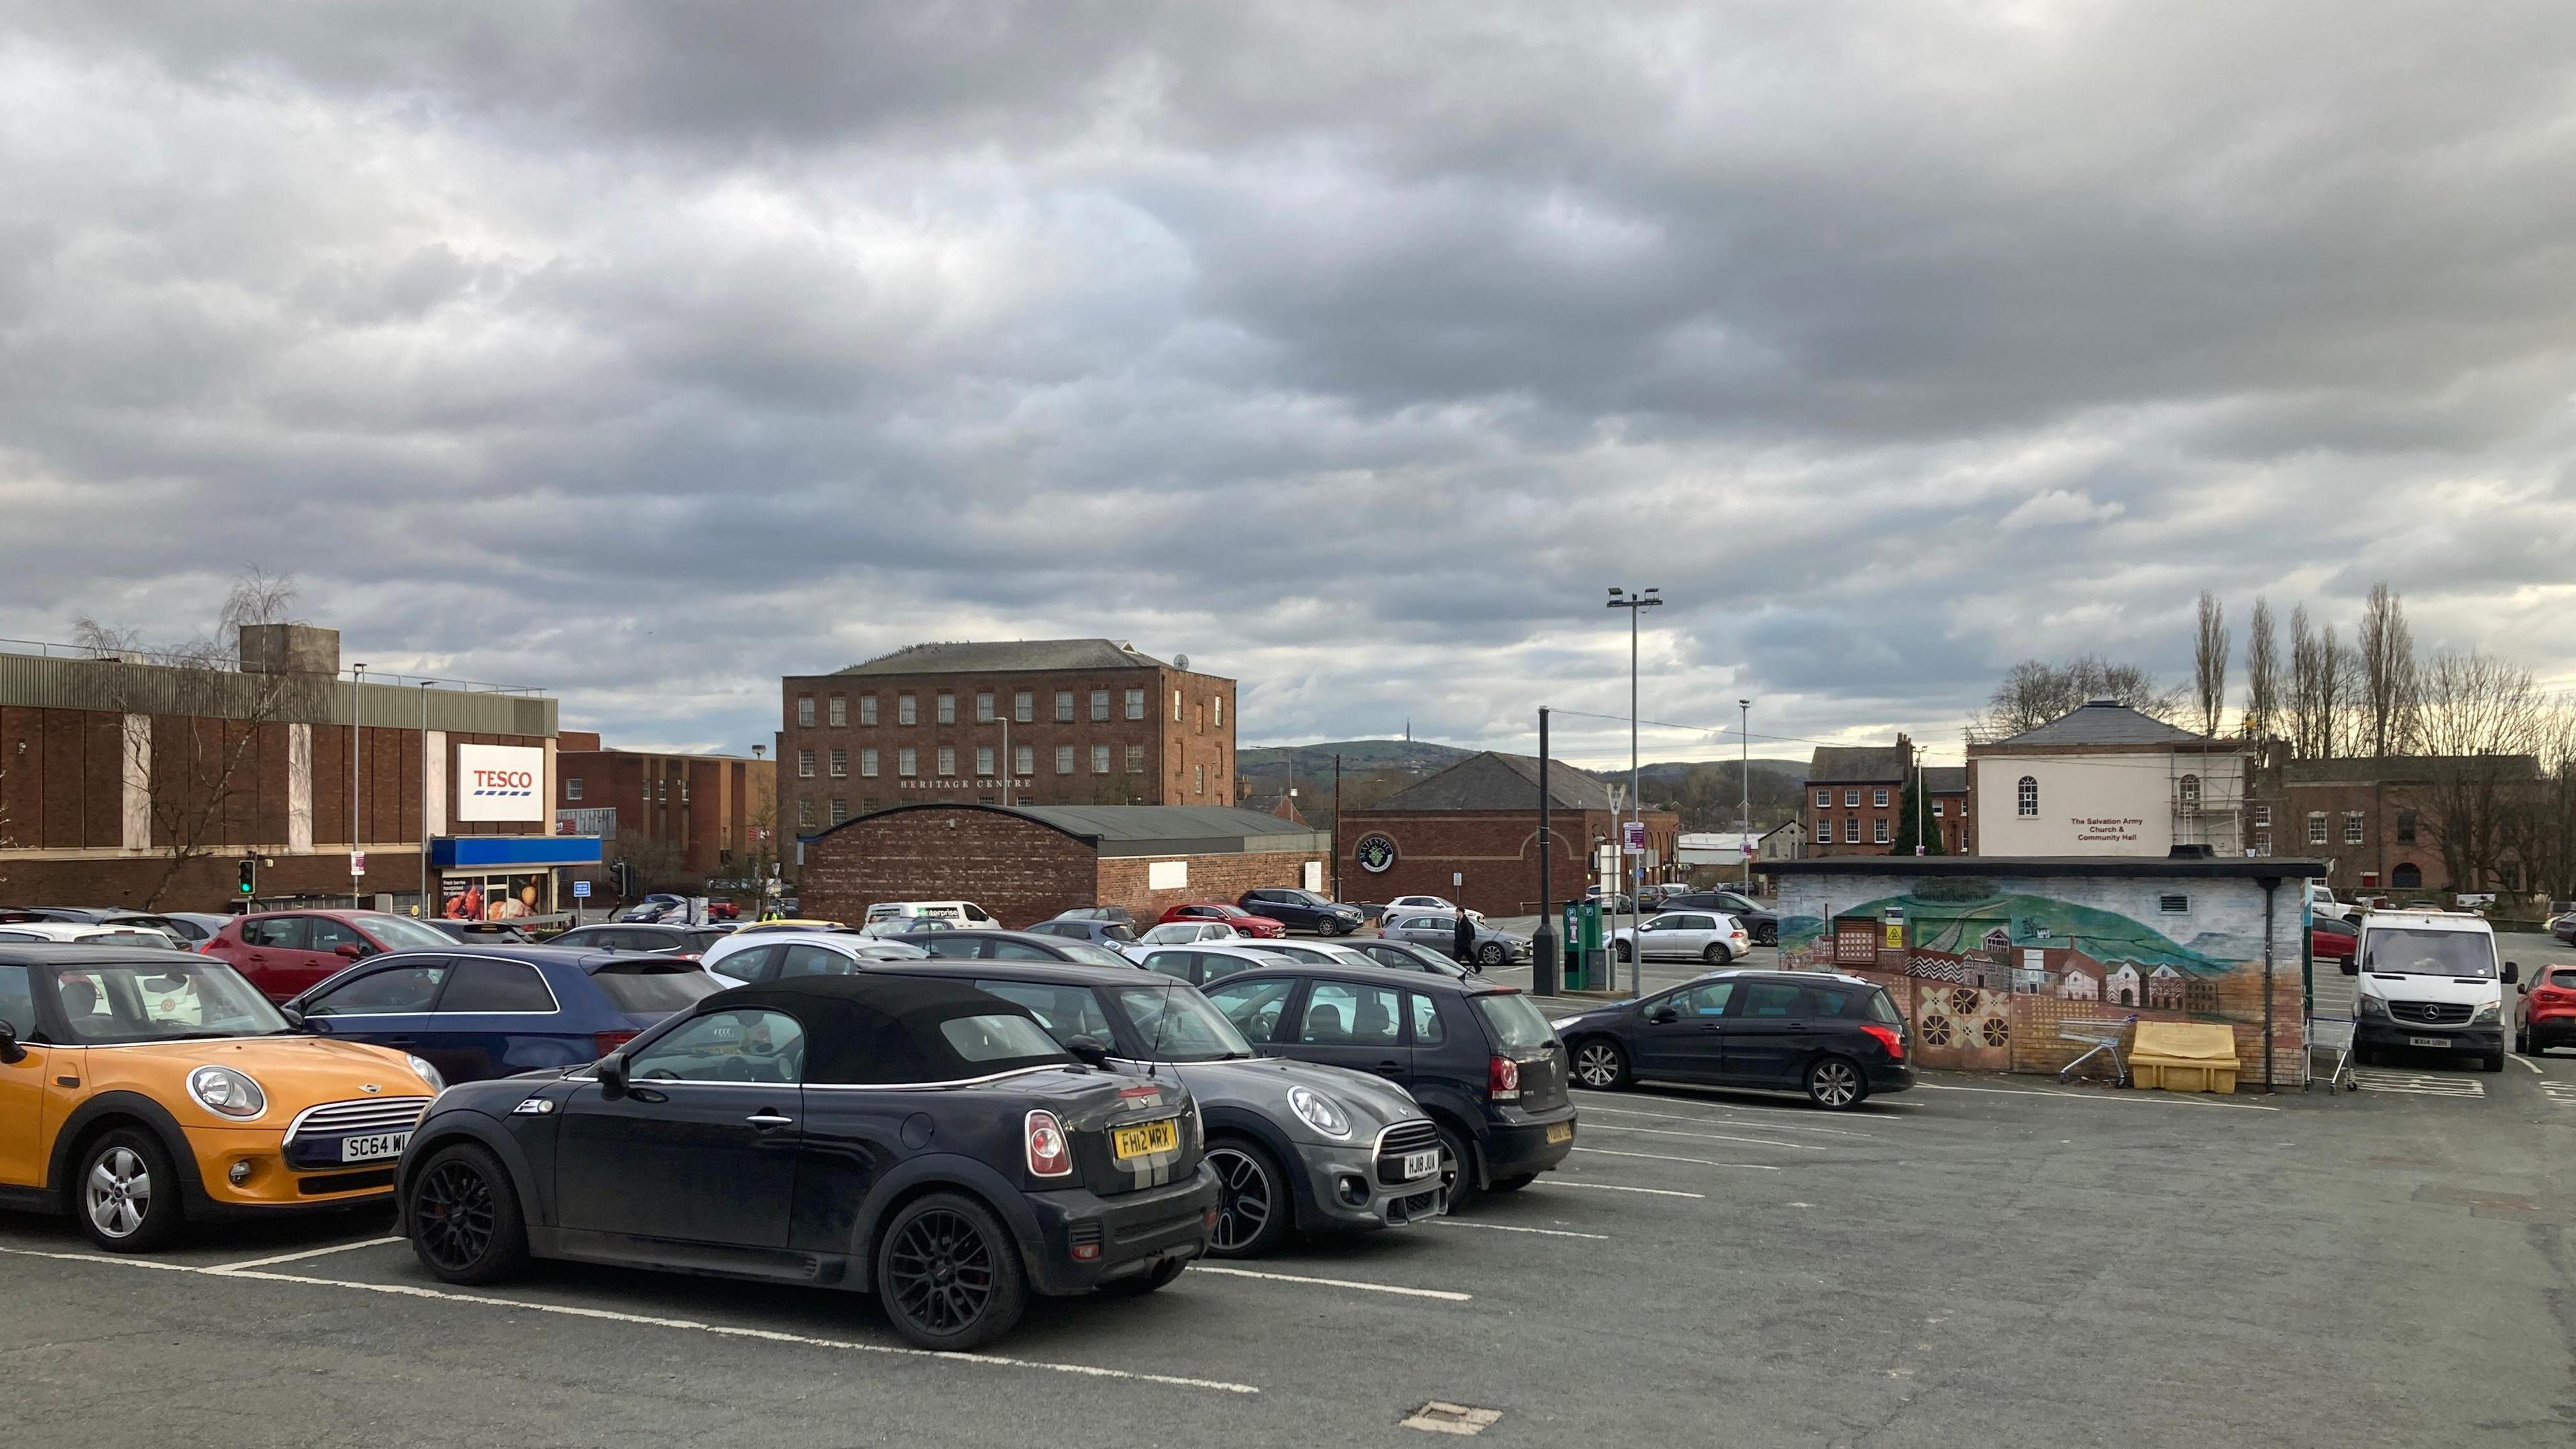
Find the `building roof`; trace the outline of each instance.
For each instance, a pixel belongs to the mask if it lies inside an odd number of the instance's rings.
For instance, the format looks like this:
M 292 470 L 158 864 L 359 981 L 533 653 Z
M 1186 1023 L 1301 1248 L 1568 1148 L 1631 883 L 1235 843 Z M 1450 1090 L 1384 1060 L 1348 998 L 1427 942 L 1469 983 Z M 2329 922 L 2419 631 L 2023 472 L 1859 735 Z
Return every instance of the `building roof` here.
M 2122 744 L 2153 745 L 2178 744 L 2210 745 L 2218 742 L 2214 738 L 2186 731 L 2111 699 L 2095 699 L 2048 722 L 1994 743 L 2007 747 L 2069 745 Z
M 1330 852 L 1330 836 L 1266 813 L 1238 807 L 1097 805 L 1011 806 L 922 801 L 860 815 L 826 831 L 824 835 L 908 812 L 932 810 L 982 811 L 1012 815 L 1035 821 L 1087 842 L 1102 856 L 1118 857 L 1282 851 Z
M 2047 877 L 2246 878 L 2324 878 L 2328 872 L 2323 860 L 2289 857 L 2229 857 L 2081 856 L 2065 857 L 1945 856 L 1842 856 L 1771 862 L 1769 869 L 1775 874 Z
M 2415 755 L 2374 758 L 2291 760 L 2281 766 L 2282 784 L 2288 787 L 2349 784 L 2422 784 L 2441 778 L 2455 778 L 2491 770 L 2495 778 L 2505 780 L 2537 780 L 2541 771 L 2537 757 L 2525 753 L 2469 756 L 2439 756 Z
M 911 645 L 836 672 L 843 676 L 876 676 L 922 674 L 1135 669 L 1164 667 L 1164 662 L 1142 653 L 1125 641 L 1094 639 L 934 642 Z
M 1925 767 L 1923 775 L 1927 792 L 1934 795 L 1964 795 L 1968 789 L 1968 773 L 1965 766 L 1948 767 Z
M 1810 784 L 1857 782 L 1897 782 L 1902 780 L 1910 768 L 1910 746 L 1901 743 L 1896 745 L 1857 747 L 1817 746 L 1813 752 L 1807 779 Z
M 1369 810 L 1532 810 L 1536 809 L 1540 761 L 1535 757 L 1487 751 L 1469 756 L 1378 802 Z M 1608 788 L 1601 781 L 1560 760 L 1548 762 L 1549 803 L 1555 808 L 1607 811 L 1614 808 Z

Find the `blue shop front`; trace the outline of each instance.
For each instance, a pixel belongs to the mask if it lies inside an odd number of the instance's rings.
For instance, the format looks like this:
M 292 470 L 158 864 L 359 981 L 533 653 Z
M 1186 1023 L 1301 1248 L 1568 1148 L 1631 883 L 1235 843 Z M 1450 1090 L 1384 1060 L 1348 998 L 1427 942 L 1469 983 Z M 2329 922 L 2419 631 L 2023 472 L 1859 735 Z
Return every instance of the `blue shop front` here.
M 506 920 L 556 916 L 572 906 L 564 871 L 594 871 L 603 863 L 602 837 L 595 835 L 492 835 L 432 837 L 431 866 L 439 885 L 439 914 L 449 919 Z

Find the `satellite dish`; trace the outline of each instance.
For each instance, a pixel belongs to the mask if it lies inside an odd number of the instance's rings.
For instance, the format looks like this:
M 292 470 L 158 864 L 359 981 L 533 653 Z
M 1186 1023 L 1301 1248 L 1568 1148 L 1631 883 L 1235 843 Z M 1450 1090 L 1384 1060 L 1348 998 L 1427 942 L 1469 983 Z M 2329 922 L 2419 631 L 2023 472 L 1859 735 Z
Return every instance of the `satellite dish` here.
M 1175 669 L 1185 671 L 1189 668 L 1188 656 L 1184 653 L 1175 655 L 1173 661 Z

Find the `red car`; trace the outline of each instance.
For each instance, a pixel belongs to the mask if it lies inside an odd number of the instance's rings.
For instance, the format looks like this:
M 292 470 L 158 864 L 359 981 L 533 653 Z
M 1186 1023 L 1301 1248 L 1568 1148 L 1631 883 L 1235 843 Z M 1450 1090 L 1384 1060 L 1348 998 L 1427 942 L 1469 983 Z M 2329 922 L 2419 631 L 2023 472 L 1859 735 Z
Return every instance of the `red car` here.
M 1220 902 L 1191 902 L 1173 905 L 1163 913 L 1158 923 L 1211 920 L 1226 923 L 1243 936 L 1263 938 L 1283 937 L 1286 933 L 1285 925 L 1275 919 L 1250 913 L 1233 904 Z
M 2518 1032 L 2517 1051 L 2526 1056 L 2536 1056 L 2553 1046 L 2576 1045 L 2576 965 L 2552 964 L 2543 966 L 2523 989 L 2522 1017 Z
M 2311 957 L 2320 960 L 2350 960 L 2357 948 L 2357 932 L 2350 923 L 2329 917 L 2317 916 L 2312 918 L 2309 931 Z
M 410 918 L 372 911 L 331 910 L 264 912 L 234 918 L 200 950 L 225 960 L 274 1002 L 286 1002 L 356 961 L 383 951 L 418 947 L 455 949 L 456 939 Z

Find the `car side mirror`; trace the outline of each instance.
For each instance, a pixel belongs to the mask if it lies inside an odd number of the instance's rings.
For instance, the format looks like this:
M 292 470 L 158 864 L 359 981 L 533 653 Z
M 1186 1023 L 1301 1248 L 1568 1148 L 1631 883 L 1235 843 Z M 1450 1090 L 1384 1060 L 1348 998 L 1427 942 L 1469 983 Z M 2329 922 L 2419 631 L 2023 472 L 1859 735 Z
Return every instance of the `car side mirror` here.
M 345 943 L 336 948 L 335 954 L 345 959 L 353 961 L 361 959 L 365 953 L 364 948 L 356 943 Z
M 302 1029 L 305 1025 L 306 1018 L 303 1013 L 290 1007 L 280 1007 L 280 1014 L 291 1028 Z
M 628 1088 L 625 1060 L 615 1052 L 599 1059 L 595 1066 L 595 1073 L 605 1100 L 618 1100 L 626 1095 Z
M 2360 966 L 2357 958 L 2352 956 L 2346 956 L 2338 963 L 2341 974 L 2348 976 L 2357 976 L 2360 970 Z
M 1076 1035 L 1065 1040 L 1064 1048 L 1079 1060 L 1095 1068 L 1105 1068 L 1109 1058 L 1109 1048 L 1095 1037 L 1088 1035 Z
M 2503 968 L 2502 980 L 2507 984 L 2513 984 L 2519 981 L 2519 969 L 2517 963 L 2509 961 L 2504 963 Z
M 1659 1024 L 1673 1022 L 1679 1017 L 1676 1008 L 1667 1005 L 1655 1007 L 1647 1013 L 1647 1020 Z
M 4 1020 L 0 1020 L 0 1062 L 13 1064 L 23 1059 L 27 1054 L 25 1048 L 19 1044 L 13 1025 Z

